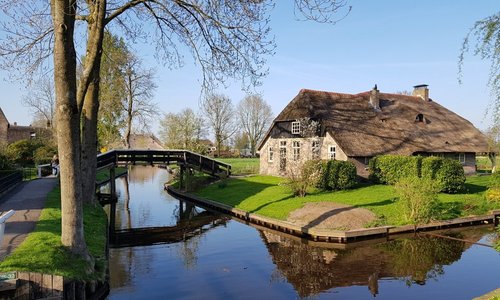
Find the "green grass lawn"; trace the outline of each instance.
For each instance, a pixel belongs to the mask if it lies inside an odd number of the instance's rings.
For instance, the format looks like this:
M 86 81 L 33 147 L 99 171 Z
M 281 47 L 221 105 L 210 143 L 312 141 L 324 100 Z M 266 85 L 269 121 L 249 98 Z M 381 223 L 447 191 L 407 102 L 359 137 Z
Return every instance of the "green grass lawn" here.
M 101 206 L 97 206 L 89 205 L 84 207 L 84 226 L 86 241 L 89 251 L 95 259 L 95 268 L 96 272 L 92 274 L 86 274 L 85 272 L 88 268 L 85 261 L 69 253 L 61 244 L 61 220 L 60 189 L 58 187 L 49 193 L 45 207 L 42 211 L 39 220 L 35 229 L 13 253 L 0 262 L 0 272 L 13 271 L 26 271 L 60 275 L 70 279 L 79 279 L 83 280 L 92 279 L 104 279 L 106 270 L 105 259 L 106 232 L 107 228 L 106 223 L 107 217 Z
M 478 171 L 483 172 L 491 172 L 492 166 L 490 159 L 486 156 L 477 156 L 476 158 L 476 162 Z M 500 157 L 497 156 L 496 159 L 496 166 L 500 166 Z
M 227 185 L 222 188 L 217 184 L 213 184 L 196 192 L 198 196 L 217 201 L 250 212 L 277 219 L 284 220 L 288 217 L 289 213 L 309 202 L 334 202 L 366 208 L 374 212 L 378 216 L 378 221 L 372 225 L 401 225 L 405 223 L 402 214 L 402 209 L 397 199 L 392 186 L 382 185 L 360 184 L 355 188 L 350 190 L 333 192 L 324 192 L 316 191 L 302 198 L 294 197 L 291 191 L 282 183 L 285 179 L 269 176 L 253 176 L 245 178 L 231 178 L 227 180 Z M 467 178 L 465 191 L 459 194 L 446 194 L 442 193 L 438 195 L 440 202 L 440 219 L 449 219 L 462 216 L 482 214 L 493 208 L 497 208 L 485 201 L 483 195 L 489 182 L 489 176 L 474 176 Z
M 231 169 L 232 174 L 236 175 L 247 174 L 257 174 L 259 173 L 259 169 L 260 163 L 259 158 L 218 158 L 219 161 L 229 164 L 231 164 L 232 168 Z

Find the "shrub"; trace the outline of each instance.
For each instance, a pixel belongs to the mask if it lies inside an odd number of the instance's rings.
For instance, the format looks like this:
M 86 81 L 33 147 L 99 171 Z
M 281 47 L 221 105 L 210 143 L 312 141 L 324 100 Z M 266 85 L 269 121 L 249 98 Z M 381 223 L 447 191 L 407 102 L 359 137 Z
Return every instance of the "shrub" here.
M 348 161 L 329 160 L 327 161 L 321 161 L 321 173 L 319 183 L 319 187 L 324 190 L 342 190 L 351 188 L 356 185 L 357 181 L 356 172 L 356 167 L 352 162 Z
M 54 155 L 57 154 L 57 150 L 55 146 L 47 145 L 45 145 L 38 148 L 34 151 L 33 159 L 34 159 L 35 164 L 43 164 L 50 163 Z
M 500 187 L 490 187 L 486 192 L 486 199 L 490 202 L 500 202 Z
M 460 162 L 456 160 L 444 158 L 439 169 L 436 173 L 436 177 L 435 178 L 440 184 L 441 191 L 448 193 L 456 193 L 464 189 L 466 179 L 464 171 L 462 166 Z
M 439 184 L 441 191 L 449 193 L 455 193 L 463 189 L 466 180 L 462 165 L 456 160 L 437 157 L 403 156 L 393 155 L 384 155 L 373 158 L 370 162 L 370 179 L 374 182 L 379 183 L 394 184 L 403 178 L 412 177 L 420 177 L 432 180 L 436 180 Z
M 370 162 L 371 178 L 375 178 L 376 182 L 391 184 L 394 184 L 402 178 L 409 177 L 420 177 L 420 173 L 422 157 L 418 156 L 387 155 L 386 155 L 375 157 Z
M 30 140 L 24 139 L 26 140 L 21 140 L 8 145 L 6 149 L 6 154 L 9 159 L 14 163 L 23 166 L 28 166 L 34 164 L 34 153 L 39 147 L 43 146 L 40 140 Z
M 410 177 L 403 178 L 395 184 L 395 190 L 402 204 L 403 214 L 407 222 L 409 222 L 415 225 L 429 222 L 436 214 L 439 206 L 439 202 L 437 198 L 437 194 L 439 190 L 439 187 L 436 182 L 428 178 Z
M 436 175 L 441 167 L 443 159 L 443 158 L 432 156 L 428 157 L 426 157 L 422 159 L 421 170 L 421 177 L 426 178 L 432 179 L 436 179 Z
M 287 180 L 286 184 L 292 191 L 295 196 L 304 197 L 311 188 L 318 185 L 320 178 L 322 166 L 322 162 L 319 160 L 311 160 L 307 161 L 301 165 L 291 166 L 287 172 Z

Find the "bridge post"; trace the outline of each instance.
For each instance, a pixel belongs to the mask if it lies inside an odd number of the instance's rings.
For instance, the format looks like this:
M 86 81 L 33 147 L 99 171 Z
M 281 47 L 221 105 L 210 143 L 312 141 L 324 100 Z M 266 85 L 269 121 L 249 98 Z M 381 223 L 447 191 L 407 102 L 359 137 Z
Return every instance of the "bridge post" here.
M 181 190 L 183 186 L 184 176 L 184 164 L 180 164 L 180 168 L 179 185 L 179 190 Z
M 116 185 L 115 178 L 116 180 L 115 172 L 115 168 L 116 167 L 112 166 L 109 171 L 110 183 L 110 188 L 111 200 L 113 203 L 116 199 Z

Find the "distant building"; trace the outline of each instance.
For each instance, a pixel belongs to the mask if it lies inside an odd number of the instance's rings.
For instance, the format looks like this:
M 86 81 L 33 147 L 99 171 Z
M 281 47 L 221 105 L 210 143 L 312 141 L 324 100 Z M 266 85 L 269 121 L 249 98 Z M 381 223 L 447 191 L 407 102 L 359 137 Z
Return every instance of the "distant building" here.
M 10 144 L 20 140 L 28 139 L 41 138 L 52 138 L 52 129 L 49 122 L 46 127 L 28 126 L 21 126 L 16 123 L 10 124 L 8 120 L 3 112 L 0 107 L 0 143 L 5 144 Z
M 142 149 L 153 150 L 163 150 L 165 149 L 162 145 L 158 138 L 153 134 L 131 134 L 130 137 L 130 149 L 139 149 L 144 150 Z M 123 140 L 121 148 L 125 148 L 125 143 Z

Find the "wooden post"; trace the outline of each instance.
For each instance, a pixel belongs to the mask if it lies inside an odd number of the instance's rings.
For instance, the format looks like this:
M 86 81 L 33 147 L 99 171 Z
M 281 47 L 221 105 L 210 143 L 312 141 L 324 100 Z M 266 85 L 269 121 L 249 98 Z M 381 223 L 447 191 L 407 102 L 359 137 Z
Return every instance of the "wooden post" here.
M 179 190 L 181 190 L 183 185 L 184 175 L 184 164 L 180 164 L 180 169 L 179 186 Z
M 110 189 L 111 199 L 113 203 L 116 199 L 116 191 L 115 172 L 115 168 L 116 167 L 112 166 L 109 171 L 110 183 Z

